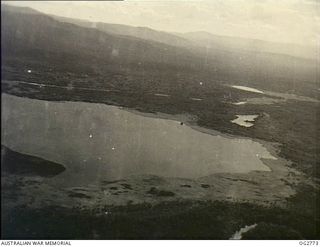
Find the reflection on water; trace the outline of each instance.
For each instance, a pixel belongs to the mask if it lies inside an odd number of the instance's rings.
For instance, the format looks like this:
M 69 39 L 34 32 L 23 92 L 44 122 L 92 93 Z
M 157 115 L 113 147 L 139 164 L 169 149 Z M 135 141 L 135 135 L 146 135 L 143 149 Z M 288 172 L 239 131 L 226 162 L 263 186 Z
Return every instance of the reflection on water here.
M 186 125 L 181 125 L 179 121 L 142 116 L 109 105 L 78 102 L 51 102 L 24 98 L 3 94 L 2 101 L 2 140 L 3 144 L 16 151 L 44 158 L 64 165 L 68 169 L 62 174 L 56 177 L 65 183 L 85 183 L 92 182 L 102 179 L 114 179 L 123 178 L 135 174 L 152 174 L 162 176 L 194 178 L 208 175 L 219 172 L 248 172 L 254 170 L 270 171 L 268 167 L 261 162 L 260 158 L 275 158 L 260 144 L 249 139 L 229 138 L 219 135 L 210 135 L 197 131 Z
M 264 92 L 254 88 L 244 86 L 240 86 L 234 85 L 232 87 L 237 89 L 251 92 L 263 94 Z
M 164 97 L 168 97 L 171 95 L 165 94 L 157 93 L 153 95 L 156 95 L 154 96 Z
M 253 229 L 257 226 L 257 224 L 253 224 L 253 225 L 246 226 L 242 228 L 233 235 L 230 239 L 231 240 L 238 240 L 242 239 L 242 234 L 243 234 Z
M 232 104 L 236 105 L 243 105 L 247 103 L 248 102 L 243 101 L 234 103 Z
M 245 103 L 258 104 L 271 104 L 280 102 L 284 102 L 288 100 L 306 101 L 307 102 L 319 103 L 319 100 L 317 99 L 304 96 L 297 95 L 292 93 L 285 93 L 266 91 L 267 90 L 262 91 L 251 87 L 233 85 L 230 87 L 245 91 L 254 92 L 254 93 L 263 94 L 267 96 L 271 96 L 271 98 L 264 97 L 258 98 L 247 99 Z M 239 103 L 235 103 L 235 105 L 239 105 L 240 101 Z
M 231 121 L 231 122 L 239 125 L 245 127 L 252 127 L 254 124 L 253 123 L 258 116 L 259 115 L 237 115 L 236 114 L 237 118 Z

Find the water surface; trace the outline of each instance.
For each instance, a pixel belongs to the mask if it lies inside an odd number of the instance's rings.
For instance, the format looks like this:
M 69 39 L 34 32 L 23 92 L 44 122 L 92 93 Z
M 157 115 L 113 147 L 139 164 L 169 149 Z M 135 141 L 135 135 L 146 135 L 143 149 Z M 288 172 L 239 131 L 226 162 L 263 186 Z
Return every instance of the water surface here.
M 233 85 L 232 87 L 237 89 L 256 93 L 264 94 L 264 92 L 260 90 L 250 87 L 242 86 Z
M 236 105 L 243 105 L 247 103 L 248 102 L 243 101 L 234 103 L 232 104 Z
M 132 175 L 150 174 L 169 177 L 197 178 L 220 172 L 237 172 L 244 173 L 256 170 L 267 171 L 271 170 L 259 159 L 274 159 L 267 149 L 259 143 L 248 139 L 226 137 L 219 133 L 212 135 L 200 132 L 186 125 L 181 125 L 179 121 L 143 116 L 109 105 L 78 102 L 52 102 L 25 98 L 2 94 L 2 143 L 15 151 L 37 156 L 48 160 L 62 164 L 67 168 L 65 172 L 57 176 L 65 183 L 87 183 L 100 180 L 125 178 Z
M 242 239 L 242 234 L 243 234 L 253 229 L 257 226 L 257 224 L 253 224 L 253 225 L 246 226 L 242 228 L 233 235 L 230 239 L 231 240 L 238 240 Z
M 250 87 L 233 85 L 230 87 L 245 91 L 254 92 L 254 93 L 263 94 L 267 96 L 270 96 L 272 98 L 261 97 L 263 98 L 255 98 L 249 99 L 248 98 L 247 103 L 256 104 L 271 104 L 275 103 L 282 102 L 289 100 L 304 101 L 308 102 L 319 103 L 319 100 L 317 99 L 305 96 L 297 95 L 293 93 L 287 93 L 281 92 L 283 93 L 277 92 L 267 91 L 265 90 L 263 91 Z
M 231 120 L 231 122 L 239 125 L 245 127 L 252 127 L 254 124 L 253 123 L 255 120 L 259 115 L 236 115 L 237 118 L 233 120 Z

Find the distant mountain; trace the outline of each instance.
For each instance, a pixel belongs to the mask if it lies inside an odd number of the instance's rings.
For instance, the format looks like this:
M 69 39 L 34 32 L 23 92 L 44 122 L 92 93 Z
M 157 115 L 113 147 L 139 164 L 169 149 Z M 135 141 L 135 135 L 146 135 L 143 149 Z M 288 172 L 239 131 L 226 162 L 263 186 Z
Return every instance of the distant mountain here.
M 9 6 L 1 9 L 2 25 L 1 32 L 3 69 L 7 66 L 21 67 L 28 63 L 37 63 L 37 66 L 44 66 L 43 71 L 60 68 L 66 71 L 89 71 L 103 77 L 110 72 L 123 71 L 130 77 L 139 72 L 141 78 L 145 78 L 146 73 L 155 78 L 155 73 L 162 75 L 157 77 L 158 87 L 163 83 L 168 86 L 170 82 L 167 75 L 171 73 L 174 77 L 173 82 L 176 82 L 176 75 L 183 74 L 198 78 L 203 77 L 208 78 L 212 81 L 224 83 L 239 82 L 244 85 L 257 86 L 262 89 L 283 90 L 294 87 L 299 83 L 317 84 L 319 76 L 318 64 L 313 59 L 307 59 L 276 53 L 277 46 L 273 46 L 266 42 L 220 37 L 205 33 L 188 34 L 183 38 L 174 35 L 145 28 L 139 28 L 122 25 L 95 23 L 80 20 L 52 17 L 30 9 Z M 270 52 L 264 52 L 267 46 Z
M 206 32 L 201 31 L 197 32 L 192 32 L 181 34 L 176 32 L 176 35 L 182 37 L 191 41 L 200 46 L 211 48 L 216 48 L 225 50 L 246 51 L 256 52 L 261 53 L 261 52 L 268 53 L 281 54 L 311 59 L 320 59 L 320 55 L 317 47 L 297 45 L 298 44 L 289 44 L 272 42 L 259 40 L 255 39 L 251 39 L 236 37 L 232 37 L 216 35 Z
M 174 46 L 194 48 L 199 47 L 236 52 L 246 52 L 269 53 L 280 54 L 316 60 L 320 59 L 319 50 L 315 47 L 292 44 L 279 43 L 254 39 L 216 35 L 203 31 L 183 33 L 171 33 L 155 30 L 145 27 L 136 27 L 127 25 L 96 22 L 91 22 L 84 20 L 55 16 L 51 16 L 57 20 L 74 24 L 85 27 L 95 28 L 97 29 L 111 34 L 129 36 L 135 37 L 141 39 L 149 40 Z
M 3 4 L 1 4 L 1 11 L 8 11 L 17 13 L 30 14 L 41 14 L 41 12 L 40 12 L 28 7 L 17 7 L 9 5 Z
M 229 76 L 235 77 L 239 80 L 254 81 L 255 85 L 259 84 L 260 79 L 265 82 L 269 81 L 273 78 L 278 78 L 276 80 L 299 80 L 307 82 L 316 82 L 319 75 L 317 71 L 317 65 L 319 62 L 320 56 L 318 48 L 293 44 L 287 44 L 251 39 L 215 35 L 207 32 L 173 33 L 162 32 L 143 27 L 136 27 L 125 25 L 102 23 L 98 23 L 55 16 L 56 19 L 82 26 L 94 28 L 111 34 L 128 36 L 162 43 L 178 47 L 186 48 L 191 52 L 203 58 L 202 68 L 210 69 L 220 78 L 224 78 Z M 280 85 L 273 85 L 277 82 L 274 81 L 271 86 L 276 89 Z
M 53 18 L 62 22 L 66 22 L 85 27 L 95 28 L 101 31 L 112 34 L 117 35 L 136 37 L 136 38 L 153 41 L 173 46 L 186 47 L 194 46 L 193 42 L 179 36 L 172 34 L 166 32 L 158 31 L 145 27 L 136 27 L 127 25 L 106 23 L 98 22 L 91 22 L 83 20 L 76 19 L 57 16 L 52 16 Z
M 23 11 L 18 13 L 19 8 L 8 8 L 2 9 L 1 13 L 3 21 L 1 30 L 2 44 L 4 55 L 11 56 L 20 55 L 47 58 L 53 60 L 56 58 L 62 59 L 66 62 L 73 57 L 72 62 L 83 59 L 87 62 L 92 61 L 106 64 L 110 63 L 122 65 L 129 64 L 135 66 L 150 66 L 159 64 L 184 67 L 192 69 L 202 66 L 202 58 L 190 52 L 186 49 L 172 46 L 160 43 L 128 36 L 114 35 L 92 28 L 87 28 L 72 24 L 58 21 L 51 17 L 43 14 L 36 13 L 31 13 Z

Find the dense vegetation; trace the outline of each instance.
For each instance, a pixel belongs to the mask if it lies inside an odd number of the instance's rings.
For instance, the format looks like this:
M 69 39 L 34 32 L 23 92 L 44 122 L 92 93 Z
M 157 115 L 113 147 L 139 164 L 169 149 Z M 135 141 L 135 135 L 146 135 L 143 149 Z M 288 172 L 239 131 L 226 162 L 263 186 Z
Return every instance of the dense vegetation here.
M 39 209 L 17 208 L 4 215 L 2 222 L 2 238 L 11 239 L 229 239 L 237 231 L 246 225 L 257 223 L 257 227 L 244 235 L 245 239 L 319 239 L 320 227 L 318 202 L 314 202 L 316 192 L 310 188 L 305 188 L 298 197 L 290 199 L 291 207 L 284 209 L 272 207 L 263 207 L 248 203 L 212 202 L 183 201 L 179 202 L 168 202 L 155 205 L 147 204 L 130 205 L 119 207 L 108 206 L 101 212 L 91 212 L 78 209 L 69 209 L 58 207 L 51 207 Z M 296 202 L 297 198 L 303 201 L 302 205 Z M 305 204 L 310 209 L 306 211 Z

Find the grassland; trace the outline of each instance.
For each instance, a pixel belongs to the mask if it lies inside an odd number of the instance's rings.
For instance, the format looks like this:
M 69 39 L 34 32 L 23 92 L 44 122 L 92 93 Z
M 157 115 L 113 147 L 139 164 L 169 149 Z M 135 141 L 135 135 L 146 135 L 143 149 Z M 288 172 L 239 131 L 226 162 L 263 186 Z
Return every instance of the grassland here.
M 295 196 L 289 199 L 289 207 L 285 209 L 274 207 L 263 207 L 248 203 L 233 203 L 220 201 L 210 202 L 188 201 L 175 201 L 156 204 L 143 204 L 120 206 L 110 206 L 94 211 L 88 211 L 77 208 L 69 209 L 61 207 L 49 207 L 37 209 L 29 209 L 27 205 L 16 208 L 4 215 L 2 222 L 2 235 L 7 239 L 228 239 L 238 230 L 246 225 L 257 223 L 259 227 L 254 231 L 249 231 L 243 238 L 250 239 L 318 239 L 320 227 L 318 201 L 314 202 L 314 198 L 319 198 L 319 194 L 311 188 L 304 188 Z

